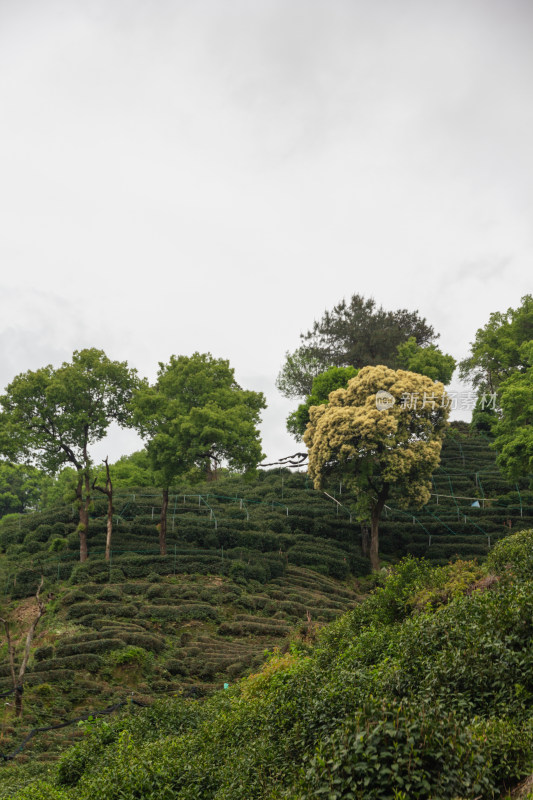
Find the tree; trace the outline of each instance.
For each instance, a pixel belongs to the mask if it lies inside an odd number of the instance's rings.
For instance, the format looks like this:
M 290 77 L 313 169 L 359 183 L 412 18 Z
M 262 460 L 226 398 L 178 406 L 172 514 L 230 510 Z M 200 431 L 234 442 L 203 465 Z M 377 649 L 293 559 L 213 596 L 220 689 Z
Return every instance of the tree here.
M 92 485 L 92 489 L 98 491 L 106 496 L 108 505 L 107 510 L 106 539 L 105 558 L 108 562 L 110 558 L 111 545 L 113 526 L 113 514 L 114 510 L 113 505 L 113 486 L 110 473 L 110 469 L 107 455 L 104 461 L 105 469 L 105 481 L 104 486 L 99 485 L 97 482 L 99 476 L 95 477 Z
M 154 487 L 154 476 L 151 470 L 149 456 L 145 449 L 133 453 L 129 455 L 120 457 L 112 466 L 114 485 L 120 489 L 129 488 Z
M 287 421 L 287 430 L 294 436 L 297 441 L 301 441 L 309 420 L 309 407 L 327 403 L 331 392 L 339 388 L 344 388 L 350 379 L 356 376 L 358 371 L 353 367 L 331 367 L 313 379 L 312 390 L 305 402 L 299 405 L 297 409 L 288 416 Z
M 495 437 L 494 446 L 498 451 L 497 462 L 509 480 L 516 481 L 528 477 L 533 481 L 533 341 L 523 344 L 520 350 L 521 364 L 530 364 L 524 372 L 516 372 L 500 384 L 500 414 L 492 428 Z
M 277 386 L 285 396 L 304 396 L 311 393 L 312 380 L 315 375 L 326 370 L 331 366 L 360 368 L 369 365 L 383 364 L 396 369 L 399 365 L 397 347 L 413 336 L 419 346 L 429 345 L 438 337 L 433 328 L 415 312 L 404 309 L 385 311 L 381 305 L 378 309 L 373 298 L 367 299 L 355 293 L 349 301 L 343 300 L 330 311 L 326 311 L 321 320 L 315 321 L 312 328 L 300 337 L 303 344 L 293 354 L 287 353 L 285 363 L 278 377 Z
M 87 538 L 91 492 L 92 461 L 89 450 L 90 446 L 104 438 L 112 421 L 124 426 L 130 423 L 127 405 L 138 382 L 136 370 L 129 369 L 126 362 L 110 361 L 104 352 L 93 348 L 74 352 L 71 363 L 65 362 L 58 370 L 50 366 L 18 375 L 7 388 L 0 401 L 3 410 L 0 416 L 0 452 L 14 460 L 34 464 L 53 476 L 66 465 L 71 465 L 76 471 L 75 494 L 79 512 L 80 561 L 87 559 Z
M 445 385 L 449 384 L 456 366 L 456 361 L 451 355 L 445 354 L 434 345 L 419 346 L 414 336 L 397 347 L 398 359 L 398 366 L 403 369 L 425 375 L 435 381 L 440 381 Z
M 357 376 L 349 381 L 346 389 L 339 389 L 329 396 L 329 404 L 310 407 L 310 422 L 303 438 L 309 450 L 309 473 L 318 489 L 328 475 L 334 475 L 354 491 L 358 516 L 361 521 L 369 521 L 371 526 L 370 559 L 374 570 L 379 569 L 379 519 L 387 499 L 392 498 L 399 506 L 422 505 L 430 498 L 431 474 L 438 465 L 449 410 L 444 400 L 444 387 L 442 383 L 435 383 L 425 376 L 401 370 L 395 371 L 381 365 L 361 369 Z
M 209 479 L 216 479 L 217 467 L 225 461 L 229 468 L 238 470 L 255 468 L 263 456 L 257 427 L 265 401 L 262 393 L 243 390 L 236 382 L 228 361 L 214 358 L 209 354 L 194 353 L 191 357 L 173 355 L 167 365 L 160 363 L 157 380 L 153 386 L 146 386 L 136 393 L 133 404 L 134 420 L 141 434 L 147 441 L 147 450 L 152 470 L 163 495 L 159 532 L 160 553 L 166 554 L 166 524 L 169 489 L 174 480 L 195 468 L 202 469 Z
M 501 383 L 515 373 L 524 373 L 528 368 L 527 351 L 523 346 L 533 340 L 533 296 L 529 294 L 522 297 L 521 304 L 517 309 L 509 308 L 506 313 L 496 312 L 490 315 L 489 321 L 484 327 L 477 330 L 475 341 L 470 346 L 470 356 L 462 361 L 459 366 L 461 380 L 470 380 L 479 393 L 495 393 L 499 388 Z
M 3 624 L 6 636 L 9 662 L 10 674 L 12 680 L 13 690 L 15 701 L 15 712 L 17 717 L 21 717 L 23 709 L 23 686 L 25 674 L 29 658 L 31 646 L 38 623 L 46 611 L 46 607 L 41 598 L 40 594 L 44 581 L 44 577 L 42 577 L 35 596 L 37 605 L 36 613 L 27 631 L 25 646 L 21 662 L 17 672 L 15 662 L 15 646 L 11 636 L 10 623 L 5 617 L 0 617 L 0 621 Z
M 330 363 L 324 363 L 323 359 L 313 356 L 305 347 L 301 347 L 292 353 L 286 352 L 285 359 L 285 363 L 277 377 L 276 382 L 276 386 L 281 393 L 286 397 L 290 398 L 295 397 L 302 397 L 312 393 L 312 386 L 314 378 L 326 369 Z
M 47 493 L 53 483 L 51 477 L 36 468 L 22 464 L 14 464 L 7 461 L 0 462 L 0 517 L 8 513 L 21 513 L 30 509 L 39 509 L 43 507 Z

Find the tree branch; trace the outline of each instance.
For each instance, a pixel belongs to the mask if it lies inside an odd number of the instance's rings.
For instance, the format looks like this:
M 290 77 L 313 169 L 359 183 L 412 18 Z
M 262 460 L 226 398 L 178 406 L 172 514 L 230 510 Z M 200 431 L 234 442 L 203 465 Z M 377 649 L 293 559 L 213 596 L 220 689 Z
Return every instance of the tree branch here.
M 35 596 L 37 601 L 38 611 L 37 615 L 33 621 L 28 631 L 23 657 L 19 671 L 18 678 L 19 685 L 22 681 L 25 673 L 29 658 L 31 645 L 33 640 L 36 628 L 39 621 L 44 614 L 46 610 L 45 606 L 40 597 L 40 592 L 44 582 L 44 576 L 41 576 L 41 580 Z

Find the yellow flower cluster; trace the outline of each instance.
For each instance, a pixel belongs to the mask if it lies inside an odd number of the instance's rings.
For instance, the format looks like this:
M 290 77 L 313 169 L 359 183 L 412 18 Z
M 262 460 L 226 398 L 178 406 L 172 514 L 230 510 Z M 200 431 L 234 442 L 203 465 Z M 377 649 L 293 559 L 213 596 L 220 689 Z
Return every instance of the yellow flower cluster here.
M 445 389 L 442 383 L 434 382 L 428 377 L 403 370 L 396 371 L 382 365 L 362 368 L 357 376 L 350 380 L 346 388 L 333 391 L 329 397 L 329 404 L 311 407 L 309 424 L 303 437 L 309 451 L 309 473 L 318 489 L 324 476 L 332 466 L 341 468 L 346 479 L 357 489 L 371 491 L 370 484 L 390 484 L 407 504 L 412 503 L 421 504 L 429 500 L 429 481 L 432 471 L 438 466 L 442 441 L 449 413 L 444 400 Z M 393 404 L 380 411 L 375 398 L 379 391 L 388 392 L 394 399 Z M 416 398 L 420 402 L 408 403 L 406 398 Z

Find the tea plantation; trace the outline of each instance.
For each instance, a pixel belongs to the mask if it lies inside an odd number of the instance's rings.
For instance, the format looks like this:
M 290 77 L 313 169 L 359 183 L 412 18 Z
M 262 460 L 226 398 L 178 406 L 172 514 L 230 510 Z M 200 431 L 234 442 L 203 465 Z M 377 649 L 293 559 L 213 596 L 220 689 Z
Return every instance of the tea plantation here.
M 286 652 L 276 651 L 259 672 L 201 701 L 181 696 L 158 701 L 146 710 L 129 709 L 113 721 L 96 723 L 85 739 L 64 753 L 56 765 L 6 767 L 4 774 L 4 795 L 21 800 L 131 800 L 135 798 L 199 800 L 302 800 L 309 798 L 372 800 L 467 800 L 504 797 L 533 770 L 533 649 L 533 531 L 523 531 L 497 543 L 484 567 L 463 560 L 437 569 L 424 560 L 408 558 L 393 568 L 366 600 L 322 630 L 315 645 L 296 640 Z
M 452 711 L 447 700 L 456 692 L 451 683 L 426 719 L 416 685 L 422 680 L 422 662 L 404 679 L 405 653 L 426 657 L 415 636 L 431 650 L 434 627 L 456 603 L 467 614 L 463 590 L 483 577 L 479 566 L 458 565 L 456 578 L 409 561 L 401 574 L 406 585 L 393 603 L 394 577 L 362 606 L 362 597 L 375 583 L 361 550 L 361 533 L 344 486 L 330 485 L 325 493 L 314 491 L 304 474 L 273 470 L 246 484 L 241 476 L 226 476 L 215 482 L 175 488 L 169 508 L 168 555 L 159 556 L 156 525 L 161 501 L 156 489 L 117 491 L 111 561 L 105 561 L 105 503 L 96 497 L 89 532 L 89 560 L 80 565 L 75 510 L 71 505 L 43 513 L 21 515 L 0 523 L 0 593 L 22 637 L 41 574 L 46 578 L 47 611 L 39 626 L 25 680 L 24 717 L 18 722 L 5 710 L 1 751 L 9 755 L 34 726 L 49 726 L 130 698 L 154 705 L 150 711 L 128 712 L 121 722 L 95 723 L 97 746 L 74 751 L 83 763 L 75 780 L 65 766 L 57 787 L 41 797 L 125 797 L 258 798 L 349 797 L 334 787 L 349 766 L 342 760 L 363 729 L 369 733 L 368 754 L 380 751 L 390 726 L 424 724 L 424 739 L 443 749 L 447 735 L 460 755 L 486 734 L 484 722 L 496 714 L 502 741 L 529 733 L 509 728 L 502 707 L 464 706 L 469 720 L 478 714 L 481 727 L 460 733 L 465 724 L 460 707 Z M 380 549 L 384 566 L 407 556 L 424 556 L 428 564 L 446 571 L 451 558 L 484 560 L 502 537 L 533 526 L 533 493 L 503 481 L 487 440 L 452 431 L 445 444 L 430 503 L 421 510 L 385 509 L 380 532 Z M 113 769 L 121 771 L 130 757 L 133 773 L 139 768 L 137 746 L 153 757 L 168 734 L 181 752 L 162 749 L 161 783 L 117 795 L 83 773 L 107 744 Z M 26 781 L 34 788 L 33 770 L 42 773 L 68 743 L 85 736 L 88 725 L 47 731 L 35 736 L 3 772 L 6 797 Z M 202 750 L 213 778 L 198 778 L 203 768 L 188 748 L 197 747 L 206 736 L 221 752 Z M 165 759 L 176 759 L 191 774 L 181 786 L 170 784 Z M 406 792 L 398 782 L 397 793 L 357 794 L 353 797 L 452 797 L 456 795 Z M 513 686 L 523 705 L 529 695 L 524 676 L 513 667 Z M 0 667 L 0 692 L 11 689 L 6 646 Z M 470 777 L 480 797 L 489 785 L 474 763 Z M 343 647 L 354 652 L 355 663 L 342 672 Z M 229 714 L 231 734 L 226 743 L 218 721 Z M 320 699 L 321 710 L 306 708 L 305 692 Z M 355 709 L 365 686 L 365 705 L 354 718 L 346 709 Z M 376 598 L 388 596 L 387 609 L 376 612 Z M 321 627 L 331 622 L 316 649 L 311 649 Z M 439 714 L 450 718 L 440 733 L 435 722 Z M 432 623 L 415 634 L 431 607 Z M 83 775 L 85 789 L 65 789 Z M 455 655 L 443 671 L 458 672 Z M 248 738 L 257 739 L 257 751 L 250 756 Z M 237 681 L 266 664 L 257 677 Z M 480 625 L 488 624 L 488 612 L 480 611 Z M 397 630 L 405 618 L 406 641 Z M 343 762 L 335 774 L 333 754 Z M 479 680 L 462 672 L 466 684 Z M 467 769 L 464 761 L 448 769 Z M 372 745 L 377 718 L 379 734 Z

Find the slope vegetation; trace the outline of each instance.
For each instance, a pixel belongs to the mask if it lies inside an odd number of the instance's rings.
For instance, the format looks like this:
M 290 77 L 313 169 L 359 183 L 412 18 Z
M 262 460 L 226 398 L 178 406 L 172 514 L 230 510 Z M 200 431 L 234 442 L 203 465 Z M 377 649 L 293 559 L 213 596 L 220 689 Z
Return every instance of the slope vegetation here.
M 315 647 L 295 643 L 288 652 L 274 654 L 259 673 L 244 679 L 229 690 L 216 692 L 204 701 L 180 698 L 157 702 L 150 710 L 128 713 L 109 724 L 100 724 L 84 741 L 65 753 L 56 769 L 15 796 L 20 800 L 90 800 L 176 799 L 185 800 L 301 800 L 313 797 L 365 800 L 484 798 L 506 797 L 510 789 L 531 771 L 533 764 L 533 648 L 533 530 L 508 537 L 492 550 L 485 573 L 472 562 L 460 562 L 440 568 L 409 558 L 391 570 L 381 586 L 367 600 L 324 629 Z

